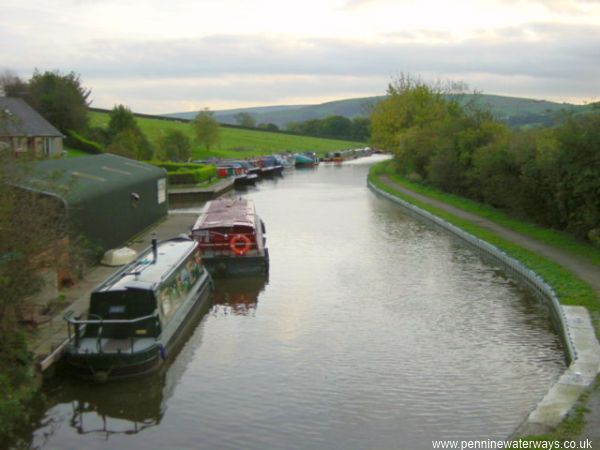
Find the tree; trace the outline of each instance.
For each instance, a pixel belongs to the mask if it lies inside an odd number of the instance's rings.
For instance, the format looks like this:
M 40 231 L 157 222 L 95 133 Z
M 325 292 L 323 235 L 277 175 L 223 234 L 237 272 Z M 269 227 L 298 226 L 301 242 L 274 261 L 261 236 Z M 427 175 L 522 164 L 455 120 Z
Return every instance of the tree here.
M 109 122 L 107 130 L 109 141 L 113 139 L 123 131 L 129 129 L 139 129 L 135 117 L 129 108 L 121 104 L 113 107 L 109 115 Z
M 369 118 L 363 117 L 357 117 L 352 120 L 352 139 L 365 142 L 370 139 L 371 129 L 371 123 Z
M 212 146 L 220 144 L 220 132 L 219 125 L 214 118 L 214 113 L 207 108 L 203 109 L 205 110 L 199 112 L 192 123 L 194 130 L 197 142 L 204 146 L 208 151 Z
M 125 105 L 118 105 L 111 110 L 107 134 L 110 142 L 107 148 L 108 152 L 139 160 L 147 160 L 152 158 L 154 152 L 150 143 L 139 127 L 132 112 Z
M 238 125 L 249 128 L 254 128 L 256 127 L 256 123 L 255 119 L 250 113 L 244 112 L 240 112 L 236 114 L 235 113 L 234 118 L 235 120 Z
M 28 84 L 26 99 L 30 105 L 52 124 L 62 132 L 66 134 L 69 129 L 79 132 L 83 131 L 87 128 L 89 120 L 88 115 L 88 98 L 91 92 L 82 86 L 78 75 L 73 72 L 64 75 L 57 71 L 40 73 L 37 69 Z
M 0 94 L 9 97 L 20 97 L 24 98 L 27 96 L 28 88 L 27 83 L 20 79 L 17 74 L 10 70 L 5 70 L 0 76 Z
M 191 143 L 189 138 L 186 134 L 179 130 L 171 129 L 167 133 L 161 140 L 160 144 L 162 153 L 166 159 L 173 161 L 187 161 L 191 156 Z
M 351 120 L 346 117 L 338 115 L 335 115 L 327 117 L 321 121 L 320 132 L 322 136 L 344 138 L 351 138 L 352 134 L 352 129 L 353 125 Z
M 555 134 L 559 150 L 558 160 L 561 171 L 555 199 L 560 209 L 561 218 L 567 230 L 581 237 L 593 240 L 591 236 L 597 236 L 600 231 L 600 114 L 594 113 L 581 116 L 575 116 L 570 118 L 562 125 L 556 128 Z
M 258 126 L 259 129 L 263 129 L 269 131 L 279 131 L 279 128 L 276 124 L 272 123 L 262 123 L 258 125 Z
M 139 129 L 140 128 L 127 128 L 122 131 L 113 138 L 110 145 L 107 148 L 107 152 L 138 160 L 147 160 L 152 159 L 154 152 L 150 143 Z
M 41 252 L 46 251 L 58 240 L 64 237 L 68 230 L 62 204 L 52 198 L 43 198 L 36 193 L 27 190 L 15 189 L 13 185 L 18 184 L 26 174 L 23 167 L 7 154 L 0 154 L 0 343 L 0 424 L 0 436 L 5 437 L 11 434 L 18 425 L 28 424 L 32 408 L 28 406 L 35 398 L 38 388 L 32 360 L 27 348 L 24 330 L 19 321 L 21 309 L 27 297 L 35 293 L 41 286 L 41 281 L 37 275 L 34 261 Z

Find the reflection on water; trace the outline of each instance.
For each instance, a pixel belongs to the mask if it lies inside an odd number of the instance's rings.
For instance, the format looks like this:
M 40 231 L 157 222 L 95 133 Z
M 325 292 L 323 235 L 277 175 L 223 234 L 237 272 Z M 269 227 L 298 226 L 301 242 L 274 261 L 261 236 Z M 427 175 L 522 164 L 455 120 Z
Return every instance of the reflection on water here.
M 217 315 L 221 314 L 226 315 L 254 315 L 257 307 L 259 295 L 265 288 L 268 282 L 268 278 L 264 276 L 254 276 L 256 277 L 222 278 L 214 278 L 215 290 L 212 297 L 213 303 L 212 314 Z
M 108 439 L 111 434 L 135 434 L 145 429 L 159 424 L 163 414 L 163 388 L 165 384 L 165 374 L 155 376 L 145 377 L 139 380 L 113 384 L 109 386 L 92 386 L 75 381 L 70 385 L 63 386 L 54 400 L 58 403 L 70 403 L 72 408 L 72 415 L 69 421 L 70 426 L 79 434 L 98 433 Z
M 166 409 L 166 402 L 171 396 L 193 355 L 194 349 L 201 345 L 203 329 L 201 321 L 212 307 L 212 300 L 207 300 L 196 312 L 188 331 L 183 337 L 179 347 L 175 347 L 160 370 L 148 375 L 106 384 L 99 384 L 74 378 L 69 373 L 67 367 L 60 367 L 57 375 L 46 384 L 45 389 L 48 410 L 41 424 L 32 437 L 36 448 L 41 447 L 58 439 L 61 443 L 60 448 L 68 448 L 77 441 L 66 426 L 78 436 L 93 435 L 94 439 L 113 440 L 115 435 L 133 435 L 160 424 Z M 86 445 L 84 440 L 82 446 Z
M 98 387 L 67 380 L 49 391 L 50 404 L 32 438 L 34 448 L 89 449 L 297 449 L 430 448 L 432 439 L 504 439 L 520 424 L 564 368 L 562 349 L 544 307 L 498 269 L 487 264 L 476 254 L 439 230 L 408 217 L 395 205 L 376 196 L 365 187 L 367 167 L 359 160 L 346 164 L 285 173 L 285 177 L 262 182 L 237 194 L 251 196 L 268 229 L 271 264 L 269 279 L 218 280 L 211 313 L 206 315 L 165 373 L 128 384 Z

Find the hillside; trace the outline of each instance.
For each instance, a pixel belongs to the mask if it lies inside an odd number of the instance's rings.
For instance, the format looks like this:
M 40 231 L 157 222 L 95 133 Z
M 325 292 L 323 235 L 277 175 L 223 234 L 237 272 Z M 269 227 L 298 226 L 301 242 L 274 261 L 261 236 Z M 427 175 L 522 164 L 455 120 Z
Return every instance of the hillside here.
M 273 123 L 283 129 L 289 122 L 298 122 L 313 119 L 321 119 L 331 115 L 339 115 L 351 118 L 368 116 L 371 107 L 386 97 L 380 96 L 341 100 L 315 105 L 294 105 L 272 106 L 215 111 L 215 117 L 220 123 L 235 124 L 235 113 L 246 112 L 253 116 L 257 124 L 264 123 Z M 562 111 L 570 111 L 576 113 L 582 113 L 592 110 L 590 105 L 583 106 L 532 99 L 494 95 L 474 94 L 465 94 L 460 96 L 462 104 L 467 104 L 471 102 L 477 106 L 489 108 L 496 118 L 512 126 L 520 127 L 524 126 L 551 125 L 556 120 L 556 115 Z M 169 114 L 165 116 L 192 119 L 198 112 L 182 112 Z
M 215 111 L 215 117 L 220 123 L 231 124 L 236 124 L 235 115 L 240 112 L 247 112 L 253 116 L 257 124 L 266 123 L 272 123 L 283 129 L 289 122 L 299 122 L 314 119 L 321 119 L 333 115 L 339 115 L 351 118 L 362 116 L 362 117 L 369 116 L 369 108 L 385 97 L 380 97 L 370 97 L 351 99 L 336 101 L 315 105 L 300 105 L 272 106 Z M 188 119 L 194 118 L 197 112 L 185 112 L 179 113 L 166 114 L 166 116 Z
M 235 157 L 240 158 L 257 155 L 291 151 L 313 151 L 321 153 L 351 148 L 364 147 L 367 143 L 304 136 L 287 133 L 263 131 L 234 127 L 222 126 L 220 130 L 221 142 L 218 148 L 209 151 L 197 145 L 193 146 L 193 159 L 200 159 L 215 157 Z M 182 131 L 193 140 L 193 130 L 191 125 L 187 122 L 150 117 L 146 115 L 137 115 L 136 120 L 144 133 L 154 146 L 158 146 L 161 137 L 170 129 L 177 129 Z M 105 111 L 91 110 L 90 115 L 92 126 L 106 128 L 109 121 L 109 114 Z

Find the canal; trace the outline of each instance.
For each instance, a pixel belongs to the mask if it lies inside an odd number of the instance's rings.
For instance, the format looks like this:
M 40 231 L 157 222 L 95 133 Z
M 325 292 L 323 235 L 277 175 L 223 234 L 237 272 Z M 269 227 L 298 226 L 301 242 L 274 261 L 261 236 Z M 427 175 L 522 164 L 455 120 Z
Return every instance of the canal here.
M 371 192 L 366 186 L 366 176 L 372 157 L 339 166 L 322 165 L 315 170 L 296 170 L 237 194 L 251 197 L 266 225 L 271 258 L 269 279 L 218 280 L 213 300 L 193 333 L 166 371 L 140 380 L 97 386 L 62 377 L 47 386 L 48 404 L 34 430 L 25 439 L 26 446 L 43 449 L 427 449 L 438 439 L 504 439 L 523 421 L 565 367 L 562 349 L 545 308 L 501 271 L 446 234 L 404 214 L 399 207 Z

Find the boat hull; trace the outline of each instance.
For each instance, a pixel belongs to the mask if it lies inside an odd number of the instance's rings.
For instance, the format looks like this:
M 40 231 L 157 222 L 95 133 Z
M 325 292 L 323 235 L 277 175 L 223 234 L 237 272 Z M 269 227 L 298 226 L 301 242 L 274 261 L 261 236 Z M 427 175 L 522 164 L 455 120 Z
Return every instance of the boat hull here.
M 203 258 L 205 266 L 210 273 L 214 277 L 229 276 L 245 276 L 268 275 L 269 269 L 269 262 L 268 251 L 262 256 L 241 256 L 237 257 L 227 256 L 209 256 L 205 254 Z

